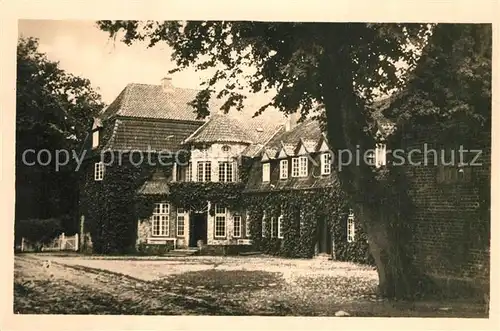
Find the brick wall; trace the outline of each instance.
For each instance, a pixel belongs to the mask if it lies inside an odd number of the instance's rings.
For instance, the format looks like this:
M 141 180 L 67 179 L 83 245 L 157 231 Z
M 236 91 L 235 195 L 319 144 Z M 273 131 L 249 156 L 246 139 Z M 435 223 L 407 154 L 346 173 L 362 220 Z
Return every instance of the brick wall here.
M 451 278 L 489 281 L 489 198 L 491 165 L 490 161 L 491 147 L 489 138 L 485 136 L 480 139 L 474 139 L 474 146 L 470 141 L 461 136 L 465 149 L 482 149 L 481 166 L 466 166 L 466 179 L 460 178 L 459 167 L 453 166 L 434 165 L 429 161 L 428 165 L 406 165 L 406 170 L 409 180 L 409 194 L 415 206 L 414 212 L 410 220 L 413 231 L 411 250 L 415 259 L 423 272 L 436 278 Z M 423 149 L 424 143 L 428 144 L 427 148 L 433 148 L 439 151 L 457 149 L 461 142 L 444 143 L 451 140 L 442 138 L 442 131 L 434 126 L 420 126 L 412 130 L 404 131 L 403 146 L 407 153 L 413 149 Z M 424 161 L 423 155 L 414 154 L 413 162 Z M 472 153 L 467 153 L 466 162 L 470 162 Z M 443 171 L 450 175 L 443 180 Z M 449 176 L 456 176 L 461 179 L 449 179 Z M 444 161 L 450 161 L 449 157 Z

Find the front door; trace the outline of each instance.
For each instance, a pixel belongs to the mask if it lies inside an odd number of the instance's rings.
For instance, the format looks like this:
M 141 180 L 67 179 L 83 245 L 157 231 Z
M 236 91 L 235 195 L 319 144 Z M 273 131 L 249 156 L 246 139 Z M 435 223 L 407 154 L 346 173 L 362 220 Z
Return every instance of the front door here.
M 197 242 L 202 239 L 205 244 L 207 243 L 207 212 L 201 213 L 197 213 L 193 212 L 190 216 L 190 222 L 189 247 L 197 247 Z
M 318 253 L 323 254 L 329 254 L 329 256 L 332 252 L 332 243 L 333 245 L 331 232 L 328 226 L 328 222 L 326 218 L 323 217 L 318 220 L 318 227 L 317 231 L 318 235 Z

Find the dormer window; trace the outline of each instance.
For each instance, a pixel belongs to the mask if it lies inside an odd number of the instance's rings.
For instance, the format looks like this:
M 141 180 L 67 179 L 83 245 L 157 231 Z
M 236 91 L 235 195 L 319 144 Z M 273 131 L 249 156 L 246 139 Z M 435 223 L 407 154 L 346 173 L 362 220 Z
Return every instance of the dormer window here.
M 99 145 L 99 138 L 100 130 L 102 127 L 102 123 L 100 119 L 98 118 L 94 118 L 94 120 L 92 128 L 92 149 L 94 149 L 98 147 Z
M 331 172 L 331 165 L 332 157 L 330 153 L 324 153 L 322 154 L 321 155 L 321 174 L 324 175 L 329 175 Z
M 300 157 L 299 158 L 299 177 L 307 177 L 308 169 L 308 160 L 306 156 L 302 156 Z
M 288 160 L 285 159 L 280 161 L 280 179 L 287 179 L 288 177 Z
M 299 177 L 299 158 L 292 158 L 292 177 Z
M 93 132 L 92 137 L 92 148 L 94 149 L 98 147 L 99 145 L 99 130 L 97 130 Z
M 375 165 L 377 168 L 381 166 L 385 166 L 386 164 L 386 144 L 377 143 L 376 145 L 375 154 Z
M 347 220 L 347 242 L 349 242 L 350 243 L 355 241 L 355 219 L 353 209 L 349 210 L 349 214 Z
M 386 165 L 386 155 L 387 151 L 386 148 L 386 144 L 378 143 L 377 143 L 375 147 L 375 149 L 367 150 L 366 153 L 366 161 L 369 166 L 374 166 L 377 168 L 381 167 Z
M 262 166 L 262 181 L 265 182 L 270 182 L 270 163 L 263 163 Z
M 308 171 L 308 160 L 307 156 L 299 156 L 301 157 L 292 158 L 292 177 L 307 177 Z

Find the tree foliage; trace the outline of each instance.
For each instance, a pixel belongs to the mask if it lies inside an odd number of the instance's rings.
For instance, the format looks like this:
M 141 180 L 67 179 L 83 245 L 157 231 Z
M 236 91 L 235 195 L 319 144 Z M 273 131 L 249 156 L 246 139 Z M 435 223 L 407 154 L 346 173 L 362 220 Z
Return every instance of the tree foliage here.
M 226 86 L 215 96 L 227 99 L 222 108 L 227 111 L 233 106 L 242 107 L 245 97 L 239 90 L 249 86 L 252 93 L 273 89 L 278 91 L 277 95 L 268 103 L 258 110 L 259 114 L 271 105 L 287 113 L 295 112 L 299 108 L 304 115 L 315 108 L 318 103 L 323 103 L 324 90 L 320 69 L 327 50 L 325 45 L 331 45 L 337 50 L 342 49 L 349 54 L 356 90 L 364 95 L 365 100 L 371 100 L 375 90 L 388 91 L 403 83 L 399 75 L 404 70 L 395 64 L 402 60 L 413 66 L 418 58 L 413 49 L 407 46 L 421 47 L 429 30 L 423 24 L 361 24 L 327 23 L 273 23 L 265 22 L 195 21 L 182 22 L 178 21 L 155 22 L 121 21 L 99 21 L 98 26 L 115 37 L 123 29 L 122 41 L 129 45 L 136 40 L 148 39 L 150 48 L 160 42 L 167 42 L 173 49 L 172 58 L 178 66 L 172 72 L 178 71 L 194 65 L 197 70 L 216 68 L 215 74 L 203 84 L 205 88 L 198 94 L 197 101 L 199 116 L 208 115 L 208 98 L 215 95 L 214 85 L 219 81 L 227 82 Z M 245 66 L 256 67 L 256 72 L 250 75 L 243 75 Z
M 103 106 L 99 95 L 91 86 L 89 80 L 67 73 L 59 67 L 58 63 L 50 60 L 38 50 L 38 40 L 33 38 L 22 38 L 18 40 L 17 55 L 16 114 L 16 219 L 57 217 L 72 210 L 76 210 L 76 178 L 71 161 L 67 167 L 56 172 L 54 163 L 55 151 L 63 149 L 70 151 L 75 150 L 79 155 L 82 142 L 85 138 L 95 116 Z M 31 148 L 37 153 L 43 149 L 49 150 L 53 161 L 46 166 L 39 165 L 33 152 L 25 155 L 28 163 L 37 162 L 31 166 L 25 164 L 22 159 L 23 152 Z M 46 154 L 42 161 L 47 161 Z
M 491 70 L 491 64 L 484 61 L 488 56 L 488 42 L 483 42 L 483 38 L 491 38 L 487 27 L 467 25 L 332 23 L 198 21 L 182 22 L 100 21 L 97 26 L 128 44 L 138 40 L 148 40 L 150 46 L 165 42 L 173 49 L 172 58 L 178 66 L 173 71 L 193 66 L 198 70 L 214 69 L 214 75 L 202 84 L 201 90 L 192 104 L 197 110 L 200 117 L 208 116 L 208 101 L 211 97 L 224 98 L 223 110 L 242 109 L 246 95 L 242 92 L 246 86 L 252 93 L 271 91 L 277 92 L 255 114 L 259 114 L 269 107 L 274 107 L 288 114 L 299 111 L 303 117 L 311 113 L 323 122 L 333 151 L 373 149 L 375 141 L 371 128 L 374 123 L 372 111 L 369 107 L 377 96 L 395 91 L 407 91 L 407 100 L 400 102 L 398 116 L 407 120 L 429 112 L 452 115 L 465 109 L 472 110 L 471 116 L 485 117 L 477 112 L 479 104 L 484 106 L 490 87 L 480 81 L 479 76 Z M 387 166 L 375 171 L 367 164 L 352 162 L 339 174 L 340 185 L 347 194 L 367 233 L 371 252 L 377 265 L 381 292 L 385 295 L 402 297 L 414 294 L 421 279 L 418 271 L 410 260 L 405 243 L 410 239 L 406 224 L 409 206 L 403 171 L 396 167 Z M 245 66 L 255 69 L 251 74 L 245 74 Z M 398 143 L 396 134 L 391 143 Z M 222 82 L 226 84 L 221 88 L 215 88 Z
M 416 69 L 411 72 L 406 85 L 394 99 L 393 106 L 388 112 L 388 116 L 396 118 L 401 122 L 424 123 L 439 121 L 444 124 L 452 122 L 459 122 L 466 123 L 467 129 L 474 131 L 464 135 L 468 137 L 474 136 L 479 131 L 491 131 L 491 119 L 492 37 L 491 24 L 441 24 L 435 28 L 427 46 L 424 50 Z

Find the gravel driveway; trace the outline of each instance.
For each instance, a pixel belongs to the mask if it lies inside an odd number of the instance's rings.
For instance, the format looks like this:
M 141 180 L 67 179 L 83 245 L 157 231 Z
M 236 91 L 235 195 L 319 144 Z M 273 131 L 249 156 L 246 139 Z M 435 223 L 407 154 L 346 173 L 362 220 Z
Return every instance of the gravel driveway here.
M 268 257 L 199 257 L 144 259 L 47 255 L 43 254 L 24 254 L 15 256 L 14 311 L 20 313 L 94 314 L 229 315 L 273 315 L 332 316 L 339 310 L 347 311 L 353 316 L 454 316 L 468 312 L 470 316 L 479 317 L 485 313 L 480 306 L 473 309 L 467 304 L 454 303 L 446 309 L 439 309 L 444 303 L 400 303 L 396 305 L 376 297 L 377 274 L 373 268 L 350 263 L 322 260 L 293 260 Z

